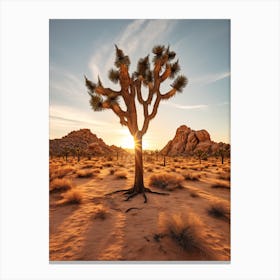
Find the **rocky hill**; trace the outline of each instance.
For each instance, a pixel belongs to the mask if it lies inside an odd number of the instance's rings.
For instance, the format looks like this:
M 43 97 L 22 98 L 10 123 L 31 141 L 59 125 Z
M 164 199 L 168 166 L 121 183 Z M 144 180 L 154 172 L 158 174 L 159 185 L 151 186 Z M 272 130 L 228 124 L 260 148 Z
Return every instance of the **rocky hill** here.
M 120 153 L 124 154 L 127 153 L 126 151 L 113 145 L 109 146 L 100 138 L 99 138 L 88 129 L 82 129 L 70 132 L 69 134 L 59 139 L 49 140 L 49 146 L 50 154 L 58 156 L 64 154 L 66 151 L 69 155 L 77 153 L 77 151 L 82 155 L 93 155 L 91 156 L 106 155 Z
M 230 145 L 221 142 L 217 143 L 211 140 L 210 134 L 205 130 L 201 130 L 195 131 L 185 125 L 181 125 L 177 130 L 174 138 L 168 142 L 166 146 L 162 149 L 160 153 L 164 155 L 170 156 L 187 155 L 193 155 L 199 150 L 203 151 L 208 153 L 208 155 L 212 155 L 220 149 L 230 150 Z

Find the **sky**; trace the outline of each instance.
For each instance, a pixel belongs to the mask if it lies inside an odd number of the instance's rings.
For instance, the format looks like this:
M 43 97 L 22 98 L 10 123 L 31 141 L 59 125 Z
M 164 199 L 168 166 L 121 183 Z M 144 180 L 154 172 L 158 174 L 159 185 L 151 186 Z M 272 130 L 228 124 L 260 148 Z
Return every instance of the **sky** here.
M 104 86 L 119 90 L 119 86 L 111 82 L 108 78 L 108 71 L 114 67 L 115 53 L 114 43 L 130 57 L 130 74 L 135 71 L 138 60 L 149 54 L 152 59 L 152 48 L 156 45 L 169 45 L 171 50 L 175 51 L 181 67 L 180 73 L 188 78 L 188 84 L 181 93 L 177 93 L 173 98 L 161 102 L 156 116 L 150 123 L 149 128 L 143 139 L 144 149 L 162 149 L 174 136 L 178 127 L 185 124 L 195 130 L 205 129 L 210 133 L 212 141 L 230 143 L 230 20 L 165 20 L 161 19 L 151 20 L 64 20 L 50 20 L 49 24 L 50 102 L 49 114 L 50 124 L 50 139 L 60 138 L 72 131 L 87 127 L 96 135 L 104 140 L 106 144 L 119 146 L 125 148 L 132 148 L 133 142 L 127 127 L 120 125 L 119 120 L 111 110 L 107 110 L 100 112 L 94 112 L 89 105 L 89 98 L 84 82 L 84 75 L 94 82 L 100 77 Z M 173 80 L 168 79 L 161 86 L 162 92 L 168 91 Z M 142 111 L 138 106 L 140 124 L 142 121 Z

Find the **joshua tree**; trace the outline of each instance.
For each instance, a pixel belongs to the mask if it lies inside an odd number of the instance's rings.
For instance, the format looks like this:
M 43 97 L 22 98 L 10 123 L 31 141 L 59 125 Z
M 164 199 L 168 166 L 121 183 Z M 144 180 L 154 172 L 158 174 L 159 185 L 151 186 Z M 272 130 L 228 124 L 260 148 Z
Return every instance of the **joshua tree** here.
M 201 165 L 201 160 L 203 156 L 204 152 L 201 150 L 197 150 L 196 153 L 197 158 L 198 156 L 199 162 Z
M 63 149 L 63 154 L 65 158 L 66 163 L 67 162 L 69 153 L 70 153 L 69 148 L 68 149 L 67 147 Z
M 76 151 L 77 159 L 78 163 L 80 160 L 81 153 L 81 149 L 80 148 L 76 148 L 75 153 Z
M 85 82 L 90 98 L 90 105 L 94 111 L 101 111 L 105 109 L 111 109 L 120 120 L 121 125 L 128 127 L 130 134 L 134 137 L 135 147 L 135 178 L 133 188 L 126 190 L 119 190 L 127 195 L 127 200 L 136 195 L 141 193 L 144 197 L 144 202 L 148 201 L 144 192 L 153 192 L 144 186 L 143 173 L 142 139 L 148 129 L 150 121 L 156 116 L 160 102 L 168 99 L 172 97 L 178 92 L 182 92 L 188 81 L 186 77 L 182 75 L 177 75 L 180 70 L 178 60 L 172 63 L 177 53 L 164 46 L 155 46 L 152 51 L 154 55 L 152 68 L 150 67 L 149 56 L 142 58 L 138 61 L 137 70 L 132 74 L 129 73 L 130 59 L 124 52 L 115 45 L 116 55 L 115 63 L 116 69 L 111 69 L 108 74 L 110 80 L 115 83 L 120 85 L 120 90 L 117 91 L 107 87 L 104 87 L 99 77 L 97 83 L 94 83 L 85 77 Z M 143 107 L 144 119 L 142 126 L 139 126 L 137 118 L 137 111 L 136 100 Z M 174 79 L 170 90 L 164 93 L 161 92 L 161 84 L 169 78 Z M 147 98 L 143 98 L 142 89 L 144 85 L 148 90 Z M 121 106 L 120 100 L 121 98 L 124 106 Z
M 218 154 L 221 158 L 221 162 L 223 165 L 224 161 L 224 158 L 226 154 L 226 150 L 223 148 L 219 148 L 218 153 Z
M 157 148 L 154 152 L 154 153 L 156 156 L 156 161 L 158 161 L 159 150 Z

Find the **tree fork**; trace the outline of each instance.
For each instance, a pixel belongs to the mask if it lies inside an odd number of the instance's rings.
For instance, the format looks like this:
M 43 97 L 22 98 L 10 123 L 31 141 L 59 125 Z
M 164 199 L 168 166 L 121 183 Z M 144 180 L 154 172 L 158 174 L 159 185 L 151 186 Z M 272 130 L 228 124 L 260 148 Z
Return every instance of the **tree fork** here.
M 161 93 L 160 86 L 167 78 L 174 79 L 180 68 L 178 61 L 172 64 L 170 61 L 175 58 L 176 53 L 163 46 L 155 46 L 153 49 L 154 59 L 153 57 L 154 69 L 150 68 L 149 56 L 143 58 L 138 61 L 137 69 L 131 76 L 129 73 L 130 60 L 128 56 L 124 54 L 122 50 L 115 45 L 116 54 L 115 65 L 117 68 L 116 70 L 112 69 L 109 72 L 109 79 L 115 83 L 119 83 L 121 89 L 118 91 L 103 87 L 102 83 L 99 77 L 96 85 L 85 77 L 85 82 L 88 92 L 91 97 L 90 104 L 94 111 L 98 111 L 110 109 L 119 117 L 121 125 L 128 127 L 129 131 L 134 138 L 135 144 L 135 173 L 134 184 L 132 188 L 124 190 L 118 190 L 109 194 L 122 192 L 127 196 L 126 201 L 141 193 L 144 198 L 144 202 L 148 201 L 145 193 L 150 193 L 164 195 L 169 195 L 166 193 L 155 192 L 144 186 L 143 173 L 143 162 L 142 139 L 148 129 L 150 121 L 156 116 L 158 109 L 161 100 L 165 100 L 175 96 L 176 92 L 182 92 L 188 81 L 186 77 L 181 75 L 176 78 L 170 86 L 172 89 L 165 93 Z M 142 105 L 144 113 L 143 129 L 139 130 L 137 118 L 136 99 Z M 143 95 L 141 89 L 142 86 L 148 86 L 149 92 L 147 99 L 143 100 Z M 118 98 L 123 98 L 126 109 L 122 111 Z M 150 113 L 148 108 L 155 96 L 156 100 Z

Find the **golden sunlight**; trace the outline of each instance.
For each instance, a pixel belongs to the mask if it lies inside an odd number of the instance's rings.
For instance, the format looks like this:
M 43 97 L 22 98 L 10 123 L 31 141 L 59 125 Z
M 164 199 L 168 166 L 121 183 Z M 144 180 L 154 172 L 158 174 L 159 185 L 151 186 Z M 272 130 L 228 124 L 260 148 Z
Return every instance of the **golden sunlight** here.
M 123 136 L 121 140 L 121 147 L 124 148 L 130 149 L 134 149 L 134 145 L 135 145 L 133 137 L 129 134 L 124 136 Z M 141 148 L 146 149 L 149 147 L 148 142 L 143 139 L 143 144 L 142 142 L 143 147 Z

